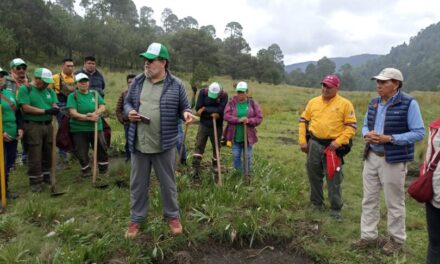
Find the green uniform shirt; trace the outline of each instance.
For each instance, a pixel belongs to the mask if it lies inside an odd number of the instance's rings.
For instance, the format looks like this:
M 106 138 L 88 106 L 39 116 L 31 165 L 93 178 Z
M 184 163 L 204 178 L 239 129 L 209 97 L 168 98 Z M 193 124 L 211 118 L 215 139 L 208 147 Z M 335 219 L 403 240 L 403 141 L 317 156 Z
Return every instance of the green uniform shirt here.
M 237 105 L 237 115 L 238 119 L 242 118 L 243 117 L 247 117 L 248 113 L 248 101 L 244 101 L 246 102 L 238 102 Z M 244 142 L 244 125 L 245 124 L 241 123 L 237 125 L 235 131 L 235 139 L 234 137 L 235 142 Z
M 77 89 L 68 96 L 67 101 L 66 108 L 72 109 L 76 109 L 78 113 L 83 114 L 91 113 L 95 112 L 95 91 L 89 91 L 84 94 Z M 74 118 L 70 118 L 69 125 L 70 123 L 70 132 L 94 132 L 95 122 L 78 120 Z M 98 123 L 98 132 L 103 130 L 102 120 L 103 119 L 99 118 Z M 103 99 L 98 93 L 98 106 L 105 104 Z
M 41 109 L 51 109 L 53 104 L 58 103 L 57 97 L 53 89 L 46 88 L 42 90 L 39 89 L 33 85 L 30 85 L 30 92 L 28 87 L 24 85 L 19 87 L 18 98 L 18 105 L 29 105 Z M 30 114 L 23 112 L 23 120 L 40 122 L 43 121 L 48 121 L 52 120 L 52 116 L 48 114 L 38 115 Z
M 135 148 L 140 152 L 149 154 L 161 152 L 160 127 L 160 98 L 163 90 L 164 84 L 163 80 L 153 84 L 147 77 L 143 84 L 143 88 L 140 97 L 140 103 L 139 114 L 149 117 L 151 119 L 149 124 L 145 124 L 141 122 L 138 122 L 137 129 L 137 135 L 135 143 Z
M 0 98 L 2 110 L 2 117 L 3 133 L 5 132 L 13 139 L 15 139 L 17 135 L 17 128 L 15 111 L 12 109 L 11 104 L 7 102 L 4 98 Z M 1 93 L 5 97 L 14 105 L 16 110 L 17 110 L 17 104 L 14 92 L 10 90 L 6 89 L 2 89 Z

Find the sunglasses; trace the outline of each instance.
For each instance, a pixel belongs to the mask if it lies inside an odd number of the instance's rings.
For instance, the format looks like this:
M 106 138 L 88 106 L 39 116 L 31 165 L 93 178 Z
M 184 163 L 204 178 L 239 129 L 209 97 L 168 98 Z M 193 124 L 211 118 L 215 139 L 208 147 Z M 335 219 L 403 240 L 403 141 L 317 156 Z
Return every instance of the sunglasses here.
M 17 70 L 26 70 L 27 68 L 27 66 L 21 65 L 23 66 L 18 66 L 14 68 Z

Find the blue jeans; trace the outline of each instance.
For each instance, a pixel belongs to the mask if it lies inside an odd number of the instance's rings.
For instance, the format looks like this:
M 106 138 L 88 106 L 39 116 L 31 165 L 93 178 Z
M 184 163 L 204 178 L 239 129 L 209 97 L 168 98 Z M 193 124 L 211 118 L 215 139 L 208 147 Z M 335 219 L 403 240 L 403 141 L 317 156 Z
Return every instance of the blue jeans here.
M 179 119 L 178 126 L 178 137 L 177 146 L 178 156 L 180 153 L 180 149 L 182 145 L 183 145 L 183 147 L 181 161 L 187 159 L 186 148 L 185 144 L 182 144 L 183 142 L 183 130 L 182 121 L 183 120 Z
M 244 158 L 244 143 L 233 142 L 232 151 L 234 168 L 238 171 L 242 170 L 244 175 L 245 168 L 242 165 L 242 153 Z M 248 151 L 248 167 L 247 174 L 250 175 L 251 173 L 251 167 L 252 149 L 252 145 L 248 144 L 247 153 Z

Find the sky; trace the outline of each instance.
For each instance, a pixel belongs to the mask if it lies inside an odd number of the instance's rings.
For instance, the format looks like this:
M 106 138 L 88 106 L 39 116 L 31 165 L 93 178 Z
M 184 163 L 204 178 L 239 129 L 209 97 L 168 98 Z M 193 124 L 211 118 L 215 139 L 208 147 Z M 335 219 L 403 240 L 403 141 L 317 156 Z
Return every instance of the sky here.
M 161 26 L 161 14 L 164 8 L 170 8 L 179 19 L 189 16 L 193 17 L 198 21 L 199 26 L 212 25 L 216 28 L 217 37 L 225 38 L 224 31 L 226 24 L 232 21 L 239 22 L 243 28 L 243 36 L 249 44 L 254 54 L 274 43 L 278 44 L 283 52 L 285 65 L 293 63 L 314 60 L 318 60 L 324 56 L 331 57 L 344 57 L 366 53 L 375 54 L 387 54 L 391 48 L 406 42 L 424 28 L 434 23 L 440 22 L 440 0 L 434 0 L 332 0 L 234 0 L 219 0 L 215 1 L 203 0 L 169 0 L 163 1 L 133 0 L 139 9 L 143 6 L 150 6 L 154 11 L 154 17 Z

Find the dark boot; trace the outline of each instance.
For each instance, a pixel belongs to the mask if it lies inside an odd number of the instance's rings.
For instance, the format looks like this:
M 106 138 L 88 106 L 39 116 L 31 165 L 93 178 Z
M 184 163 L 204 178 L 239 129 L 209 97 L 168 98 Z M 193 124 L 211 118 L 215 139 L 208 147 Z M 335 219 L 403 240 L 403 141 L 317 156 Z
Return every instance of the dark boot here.
M 200 168 L 202 157 L 200 156 L 193 156 L 192 167 L 192 171 L 191 176 L 196 179 L 200 177 Z
M 50 173 L 51 172 L 43 172 L 43 183 L 49 184 L 49 185 L 51 184 Z
M 81 169 L 81 177 L 86 178 L 90 177 L 92 176 L 92 172 L 90 166 L 85 167 L 87 168 Z
M 214 173 L 218 173 L 217 160 L 218 159 L 212 158 L 211 169 L 213 174 Z

